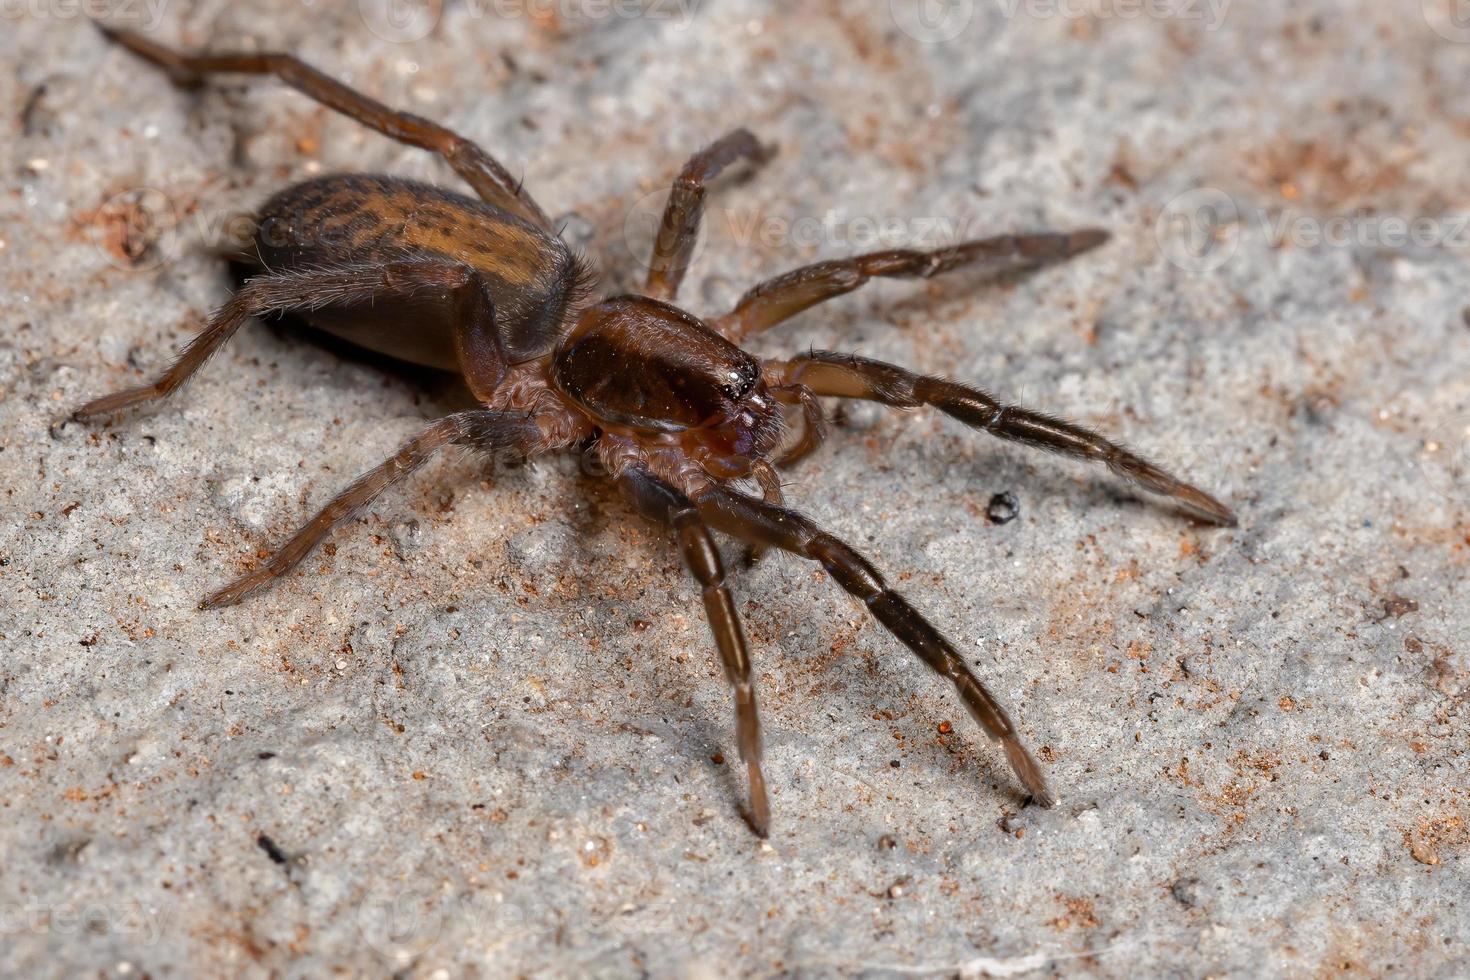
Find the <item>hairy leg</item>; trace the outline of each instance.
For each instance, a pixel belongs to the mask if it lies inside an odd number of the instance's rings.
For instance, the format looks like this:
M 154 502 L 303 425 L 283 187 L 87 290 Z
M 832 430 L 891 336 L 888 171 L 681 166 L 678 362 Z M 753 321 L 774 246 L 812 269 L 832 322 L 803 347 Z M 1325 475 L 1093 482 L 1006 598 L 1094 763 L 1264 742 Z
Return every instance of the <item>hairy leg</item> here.
M 216 353 L 251 316 L 272 312 L 307 311 L 365 303 L 382 294 L 408 295 L 424 289 L 444 289 L 458 296 L 460 312 L 454 339 L 462 370 L 477 398 L 494 389 L 504 371 L 494 331 L 494 308 L 480 276 L 468 267 L 449 262 L 427 260 L 371 265 L 340 266 L 308 271 L 262 275 L 251 279 L 211 315 L 204 329 L 188 343 L 174 363 L 156 381 L 89 401 L 73 414 L 77 420 L 102 415 L 168 396 L 178 389 Z
M 825 421 L 819 400 L 809 389 L 801 385 L 776 386 L 770 390 L 778 402 L 801 408 L 801 427 L 799 437 L 786 448 L 776 462 L 783 467 L 794 465 L 815 450 L 825 438 Z M 752 466 L 752 475 L 762 488 L 765 502 L 779 506 L 785 503 L 778 472 L 774 465 L 766 460 L 757 460 Z M 768 550 L 764 545 L 750 544 L 744 550 L 743 561 L 746 567 L 752 567 L 762 559 Z
M 200 604 L 201 609 L 219 608 L 235 603 L 283 576 L 305 558 L 330 532 L 357 513 L 387 489 L 404 480 L 446 446 L 466 446 L 490 453 L 512 451 L 531 456 L 547 450 L 542 429 L 535 418 L 522 413 L 507 413 L 479 410 L 450 415 L 433 422 L 386 460 L 360 477 L 335 497 L 256 569 L 210 594 Z
M 714 322 L 717 328 L 735 343 L 792 317 L 807 308 L 855 290 L 874 278 L 930 278 L 963 268 L 1001 272 L 1025 270 L 1069 259 L 1106 242 L 1109 234 L 1096 228 L 1069 233 L 1038 233 L 999 236 L 932 250 L 889 250 L 809 265 L 762 282 L 746 292 L 732 311 Z
M 816 394 L 869 400 L 900 408 L 931 405 L 963 423 L 997 437 L 1084 460 L 1100 462 L 1120 476 L 1150 492 L 1170 498 L 1197 519 L 1232 527 L 1237 521 L 1231 509 L 1212 496 L 1174 476 L 1153 463 L 1083 427 L 1022 407 L 1002 404 L 981 389 L 936 377 L 918 375 L 900 367 L 852 355 L 815 351 L 789 360 L 767 362 L 766 369 L 772 380 L 809 386 Z
M 1010 764 L 1036 803 L 1047 808 L 1056 802 L 1037 764 L 1027 751 L 1005 711 L 968 667 L 954 646 L 899 594 L 887 585 L 878 571 L 859 553 L 798 512 L 768 505 L 759 499 L 715 484 L 692 496 L 701 517 L 712 527 L 746 542 L 768 545 L 818 562 L 839 585 L 864 604 L 871 614 L 925 663 L 952 683 L 968 710 L 989 736 L 1001 743 Z
M 500 163 L 473 142 L 440 125 L 410 113 L 396 111 L 326 75 L 290 54 L 237 52 L 183 54 L 135 33 L 99 26 L 99 30 L 110 39 L 168 72 L 177 84 L 192 84 L 206 74 L 233 73 L 273 76 L 316 101 L 392 139 L 436 153 L 486 201 L 525 218 L 549 231 L 551 224 L 534 200 Z
M 674 529 L 684 563 L 700 585 L 709 624 L 721 656 L 727 679 L 735 693 L 737 732 L 740 755 L 747 765 L 749 788 L 749 820 L 759 837 L 769 836 L 770 811 L 761 764 L 761 732 L 749 652 L 737 612 L 724 580 L 724 568 L 709 531 L 692 502 L 672 487 L 642 470 L 629 470 L 617 480 L 620 488 L 644 517 Z
M 736 129 L 691 158 L 675 180 L 658 229 L 646 284 L 646 292 L 650 297 L 667 301 L 675 297 L 686 273 L 702 222 L 707 184 L 712 181 L 727 167 L 743 159 L 758 165 L 768 160 L 770 151 L 745 129 Z

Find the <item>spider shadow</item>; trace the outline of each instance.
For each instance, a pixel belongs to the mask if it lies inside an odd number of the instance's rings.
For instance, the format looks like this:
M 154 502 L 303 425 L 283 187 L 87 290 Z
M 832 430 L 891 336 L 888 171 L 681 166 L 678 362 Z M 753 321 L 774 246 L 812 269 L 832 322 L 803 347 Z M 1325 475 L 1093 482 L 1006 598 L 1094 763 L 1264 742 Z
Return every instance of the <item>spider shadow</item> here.
M 674 555 L 674 538 L 643 519 L 606 478 L 584 466 L 577 467 L 573 490 L 587 506 L 570 509 L 569 526 L 577 540 L 588 541 L 611 526 L 643 525 L 651 531 L 641 548 L 648 570 L 637 574 L 645 586 L 633 596 L 614 599 L 630 616 L 634 609 L 646 605 L 650 619 L 668 617 L 671 597 L 661 594 L 664 585 L 682 590 L 673 598 L 685 604 L 677 608 L 691 619 L 693 636 L 685 649 L 690 666 L 705 657 L 708 663 L 718 664 L 718 651 L 708 631 L 697 587 Z M 712 777 L 740 818 L 750 823 L 742 763 L 734 749 L 733 696 L 729 700 L 730 713 L 726 716 L 682 705 L 699 703 L 698 695 L 707 691 L 700 670 L 679 668 L 689 666 L 658 659 L 645 669 L 641 680 L 649 689 L 654 703 L 680 706 L 685 718 L 669 721 L 649 710 L 644 717 L 657 722 L 644 726 L 661 737 L 666 747 L 689 764 L 689 769 L 706 774 L 714 757 L 724 757 Z M 572 580 L 578 590 L 585 583 L 593 594 L 605 587 L 607 570 L 595 561 L 579 564 Z M 656 659 L 634 649 L 633 633 L 626 632 L 600 647 L 609 659 L 626 657 L 645 662 Z M 736 587 L 746 570 L 738 548 L 722 537 L 717 540 L 730 583 Z M 660 565 L 660 560 L 674 556 L 674 570 L 670 575 Z M 722 694 L 730 690 L 721 678 L 714 680 Z
M 884 305 L 885 311 L 917 317 L 927 313 L 934 313 L 934 308 L 945 307 L 979 299 L 975 294 L 984 291 L 1002 292 L 1015 289 L 1031 278 L 1043 273 L 1052 267 L 1048 265 L 1023 266 L 1006 269 L 976 269 L 971 271 L 959 270 L 924 281 L 924 288 L 911 295 L 900 297 Z
M 1011 492 L 1023 500 L 1022 517 L 1028 510 L 1065 511 L 1083 522 L 1081 533 L 1100 524 L 1122 527 L 1152 515 L 1162 518 L 1149 533 L 1172 537 L 1171 519 L 1184 528 L 1198 523 L 1163 499 L 1152 498 L 1103 472 L 1095 473 L 1071 461 L 1028 452 L 1025 447 L 996 443 L 955 465 L 955 456 L 945 453 L 940 442 L 930 441 L 912 457 L 913 466 L 899 478 L 921 489 L 929 475 L 949 469 L 955 482 L 980 488 L 982 499 L 991 493 Z M 929 738 L 911 744 L 904 754 L 903 768 L 935 778 L 949 777 L 957 763 L 979 773 L 1006 806 L 1016 802 L 1006 783 L 1007 764 L 978 730 L 945 745 Z M 920 688 L 897 695 L 886 671 L 863 670 L 845 670 L 848 692 L 842 698 L 858 716 L 883 706 L 921 728 L 928 722 L 939 722 L 953 706 L 940 690 Z M 987 521 L 986 516 L 957 509 L 952 512 L 959 530 L 977 551 L 989 551 L 995 563 L 1006 563 L 1010 551 L 1065 548 L 1070 537 L 1055 538 L 1047 533 L 1055 526 L 1046 514 L 1006 530 Z M 985 599 L 966 586 L 965 577 L 939 566 L 940 588 L 951 593 L 951 603 L 961 607 Z M 863 638 L 881 665 L 906 652 L 881 631 Z M 885 575 L 896 579 L 903 571 L 903 550 L 871 555 Z M 1015 652 L 1013 660 L 1026 664 L 1029 674 L 1041 648 L 1029 645 Z M 908 693 L 921 693 L 926 707 L 918 707 L 917 713 L 931 712 L 931 717 L 918 717 Z M 803 479 L 790 488 L 799 510 Z M 914 589 L 911 596 L 923 607 L 922 590 Z M 840 426 L 831 435 L 832 442 L 843 437 Z M 955 435 L 983 438 L 979 433 L 961 432 Z M 813 459 L 795 472 L 820 463 Z M 1018 542 L 1017 531 L 1030 537 Z M 981 604 L 977 618 L 985 618 Z
M 313 326 L 300 313 L 283 312 L 260 314 L 255 317 L 270 333 L 272 337 L 283 344 L 306 343 L 330 354 L 339 362 L 372 369 L 384 378 L 385 386 L 396 383 L 417 407 L 427 401 L 429 409 L 427 416 L 436 417 L 479 407 L 463 378 L 452 372 L 414 364 L 370 350 Z M 259 273 L 255 267 L 232 261 L 228 265 L 236 292 L 250 276 Z

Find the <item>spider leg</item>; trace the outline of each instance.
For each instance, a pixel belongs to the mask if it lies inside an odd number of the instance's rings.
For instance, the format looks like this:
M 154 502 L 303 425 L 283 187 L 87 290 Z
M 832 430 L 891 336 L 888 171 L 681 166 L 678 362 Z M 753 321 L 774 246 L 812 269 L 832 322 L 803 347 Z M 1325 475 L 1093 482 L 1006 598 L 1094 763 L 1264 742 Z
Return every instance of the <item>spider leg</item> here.
M 759 166 L 769 158 L 770 150 L 760 144 L 750 132 L 742 128 L 731 132 L 695 155 L 687 162 L 674 182 L 658 228 L 645 289 L 647 296 L 667 302 L 675 297 L 686 273 L 702 222 L 707 183 L 712 181 L 728 166 L 744 158 Z
M 498 350 L 494 325 L 494 307 L 482 278 L 469 267 L 446 261 L 416 260 L 377 265 L 338 266 L 308 271 L 261 275 L 250 280 L 209 317 L 206 327 L 187 344 L 173 364 L 154 382 L 97 398 L 77 409 L 72 418 L 85 419 L 165 397 L 177 390 L 219 350 L 249 317 L 272 312 L 307 311 L 364 304 L 385 293 L 405 295 L 422 290 L 447 290 L 455 296 L 461 316 L 456 317 L 454 344 L 460 366 L 474 395 L 484 402 L 504 374 L 504 361 Z
M 218 73 L 271 75 L 318 102 L 394 140 L 437 153 L 483 200 L 520 216 L 548 231 L 553 226 L 533 199 L 497 160 L 471 141 L 431 121 L 409 113 L 396 111 L 332 78 L 289 54 L 233 52 L 187 54 L 168 48 L 138 34 L 98 25 L 107 38 L 166 71 L 178 84 L 193 84 L 203 75 Z
M 749 786 L 749 820 L 756 833 L 763 838 L 769 835 L 770 811 L 761 764 L 761 731 L 747 643 L 730 593 L 724 582 L 724 568 L 708 528 L 690 499 L 646 471 L 629 470 L 617 479 L 620 488 L 644 517 L 674 529 L 684 563 L 701 587 L 706 613 L 729 682 L 735 693 L 737 734 L 740 754 L 747 767 Z
M 804 385 L 771 387 L 771 393 L 780 403 L 799 406 L 802 414 L 802 426 L 799 437 L 777 460 L 777 465 L 784 467 L 793 465 L 814 451 L 825 440 L 825 422 L 820 402 L 814 393 Z M 776 467 L 764 460 L 757 460 L 752 466 L 752 475 L 761 486 L 765 503 L 781 506 L 785 503 Z M 747 546 L 742 556 L 745 567 L 754 567 L 768 550 L 764 545 L 753 544 Z
M 1047 808 L 1056 802 L 1038 766 L 1023 745 L 1006 712 L 970 670 L 952 644 L 898 593 L 889 588 L 878 571 L 856 551 L 798 512 L 769 505 L 758 499 L 715 484 L 691 496 L 701 517 L 711 527 L 745 541 L 765 544 L 818 562 L 841 587 L 865 604 L 868 611 L 927 665 L 954 685 L 966 708 L 989 736 L 1000 742 L 1014 771 L 1036 803 Z
M 776 400 L 782 404 L 797 405 L 801 408 L 803 426 L 800 437 L 785 452 L 778 461 L 779 466 L 787 467 L 799 462 L 821 445 L 826 436 L 825 419 L 820 402 L 810 388 L 804 385 L 797 384 L 788 386 L 776 385 L 770 389 Z
M 761 488 L 763 501 L 774 506 L 784 506 L 785 500 L 784 493 L 779 474 L 773 464 L 766 460 L 760 459 L 751 463 L 751 475 Z M 754 566 L 764 557 L 768 550 L 766 546 L 751 543 L 744 549 L 742 561 L 746 568 Z M 795 453 L 788 453 L 784 459 L 789 460 Z
M 1115 474 L 1154 494 L 1170 498 L 1193 517 L 1222 526 L 1236 526 L 1237 520 L 1231 509 L 1211 495 L 1175 477 L 1157 465 L 1083 427 L 1023 407 L 1003 404 L 981 389 L 942 378 L 918 375 L 900 367 L 852 355 L 816 351 L 785 361 L 766 362 L 768 374 L 782 382 L 808 385 L 816 394 L 869 400 L 900 408 L 931 405 L 963 423 L 997 437 L 1079 459 L 1104 463 Z
M 484 410 L 457 413 L 432 422 L 385 461 L 370 469 L 336 496 L 286 542 L 254 570 L 208 595 L 199 605 L 202 610 L 232 605 L 295 568 L 335 527 L 341 525 L 386 490 L 405 479 L 446 446 L 457 445 L 493 453 L 511 451 L 533 456 L 546 450 L 545 439 L 536 419 L 523 413 L 513 414 Z
M 929 278 L 962 268 L 991 270 L 996 273 L 1031 269 L 1071 258 L 1107 242 L 1109 234 L 1096 228 L 1067 233 L 1037 233 L 998 236 L 931 250 L 892 250 L 875 252 L 806 266 L 761 282 L 746 293 L 731 312 L 714 321 L 717 329 L 734 342 L 780 323 L 810 307 L 855 290 L 874 278 Z

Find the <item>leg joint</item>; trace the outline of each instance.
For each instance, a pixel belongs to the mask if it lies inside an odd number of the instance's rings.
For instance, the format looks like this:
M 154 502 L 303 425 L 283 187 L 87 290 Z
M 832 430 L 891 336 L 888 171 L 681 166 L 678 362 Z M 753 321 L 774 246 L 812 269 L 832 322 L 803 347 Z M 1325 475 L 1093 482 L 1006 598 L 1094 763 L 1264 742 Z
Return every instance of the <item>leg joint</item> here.
M 888 590 L 879 572 L 869 562 L 838 539 L 825 533 L 820 533 L 807 544 L 806 553 L 821 564 L 846 591 L 870 605 L 879 600 Z

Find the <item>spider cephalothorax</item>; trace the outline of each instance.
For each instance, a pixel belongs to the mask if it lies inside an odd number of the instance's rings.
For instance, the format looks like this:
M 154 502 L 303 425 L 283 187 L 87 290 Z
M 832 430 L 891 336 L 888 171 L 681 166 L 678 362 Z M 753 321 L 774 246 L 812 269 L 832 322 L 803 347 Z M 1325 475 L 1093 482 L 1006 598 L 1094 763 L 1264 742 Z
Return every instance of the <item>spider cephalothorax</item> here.
M 668 303 L 637 296 L 615 297 L 585 311 L 555 352 L 550 373 L 557 389 L 607 435 L 624 437 L 618 444 L 647 446 L 653 458 L 690 462 L 712 477 L 726 479 L 750 476 L 753 464 L 766 459 L 779 445 L 784 427 L 784 414 L 756 359 L 692 315 Z M 624 453 L 612 456 L 614 476 L 622 474 Z M 674 474 L 656 466 L 654 471 L 667 480 Z
M 338 524 L 449 445 L 532 456 L 559 449 L 590 447 L 639 513 L 674 530 L 685 564 L 699 584 L 717 648 L 735 696 L 739 747 L 748 771 L 751 825 L 764 836 L 770 821 L 750 656 L 711 531 L 728 533 L 755 553 L 773 547 L 817 562 L 885 627 L 949 683 L 985 732 L 998 741 L 1033 800 L 1046 807 L 1056 800 L 1009 719 L 950 642 L 893 589 L 865 557 L 784 504 L 777 469 L 809 453 L 822 439 L 821 397 L 858 398 L 905 409 L 928 405 L 991 435 L 1103 464 L 1208 523 L 1234 524 L 1233 513 L 1216 499 L 1091 431 L 1032 410 L 1000 403 L 980 389 L 851 355 L 815 351 L 787 360 L 759 360 L 739 347 L 740 340 L 877 277 L 926 278 L 962 268 L 1013 271 L 1067 259 L 1106 241 L 1101 230 L 1007 235 L 930 250 L 890 250 L 811 265 L 757 284 L 725 315 L 706 321 L 672 305 L 694 250 L 707 183 L 734 162 L 763 163 L 768 151 L 745 130 L 735 130 L 689 160 L 675 180 L 654 247 L 645 294 L 587 303 L 594 284 L 586 265 L 563 243 L 538 205 L 500 164 L 473 143 L 426 120 L 393 111 L 284 54 L 180 54 L 131 33 L 106 33 L 181 80 L 212 72 L 267 74 L 393 138 L 437 152 L 476 191 L 477 198 L 390 177 L 354 174 L 318 178 L 287 189 L 267 203 L 258 219 L 254 256 L 260 267 L 155 382 L 88 402 L 75 415 L 96 416 L 171 394 L 253 315 L 288 311 L 370 350 L 461 374 L 482 408 L 440 418 L 341 493 L 258 568 L 207 597 L 204 609 L 234 603 L 292 569 Z M 761 497 L 737 489 L 744 478 L 757 482 Z

